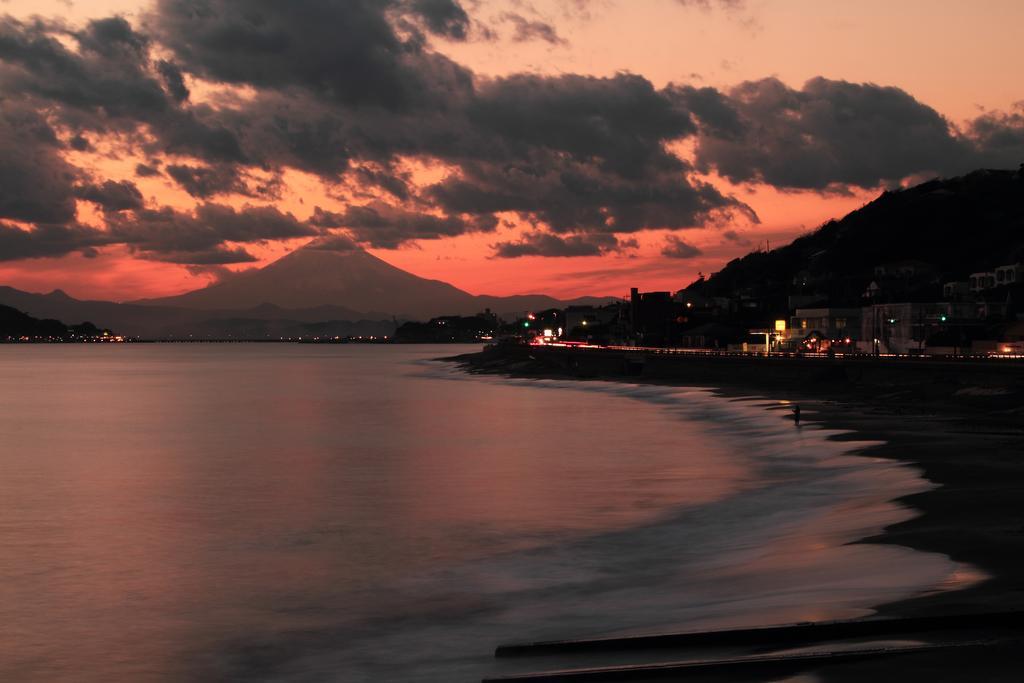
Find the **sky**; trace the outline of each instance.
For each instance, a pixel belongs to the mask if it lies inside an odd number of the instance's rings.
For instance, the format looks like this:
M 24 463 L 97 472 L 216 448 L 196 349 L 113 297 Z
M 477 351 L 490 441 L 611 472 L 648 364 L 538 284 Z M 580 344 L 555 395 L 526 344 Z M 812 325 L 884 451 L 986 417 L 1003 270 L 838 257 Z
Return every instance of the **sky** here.
M 417 275 L 444 280 L 475 294 L 623 295 L 630 289 L 675 290 L 754 249 L 776 246 L 868 202 L 886 189 L 982 167 L 1014 168 L 1024 161 L 1024 81 L 1019 71 L 1024 5 L 1016 0 L 825 3 L 808 0 L 292 0 L 95 0 L 0 0 L 0 284 L 41 292 L 59 288 L 77 297 L 121 301 L 181 293 L 262 265 L 314 239 L 343 250 L 362 248 Z

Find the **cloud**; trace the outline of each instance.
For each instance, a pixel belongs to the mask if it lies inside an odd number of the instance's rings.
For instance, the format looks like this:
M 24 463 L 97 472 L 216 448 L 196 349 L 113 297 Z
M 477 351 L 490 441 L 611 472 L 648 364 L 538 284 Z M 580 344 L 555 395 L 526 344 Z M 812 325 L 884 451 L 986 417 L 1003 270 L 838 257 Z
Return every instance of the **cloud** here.
M 0 261 L 12 261 L 20 259 L 58 257 L 74 252 L 79 252 L 89 256 L 94 255 L 96 248 L 111 243 L 110 237 L 102 231 L 78 225 L 41 225 L 31 230 L 24 230 L 12 225 L 0 222 Z
M 43 116 L 26 106 L 13 104 L 0 100 L 0 218 L 33 223 L 67 223 L 75 218 L 75 208 L 73 183 L 79 173 L 61 155 L 61 146 L 55 133 Z
M 494 245 L 499 256 L 604 253 L 629 246 L 627 235 L 646 229 L 680 230 L 729 220 L 756 223 L 754 209 L 699 177 L 713 172 L 735 183 L 766 183 L 781 190 L 840 191 L 852 187 L 872 188 L 926 173 L 954 174 L 979 166 L 1016 166 L 1024 156 L 1024 109 L 983 114 L 959 129 L 900 88 L 816 78 L 795 89 L 774 78 L 745 82 L 727 90 L 676 85 L 659 88 L 640 75 L 623 73 L 608 77 L 525 74 L 481 76 L 435 50 L 433 40 L 469 40 L 477 25 L 457 0 L 160 0 L 135 24 L 120 17 L 97 19 L 78 29 L 50 19 L 0 19 L 0 217 L 21 253 L 62 253 L 122 241 L 142 257 L 205 265 L 249 259 L 238 243 L 316 235 L 336 227 L 357 243 L 390 249 L 408 242 L 494 230 L 499 217 L 534 226 L 523 238 Z M 351 191 L 355 202 L 341 213 L 318 212 L 312 223 L 246 210 L 220 214 L 209 198 L 276 197 L 288 169 L 303 171 Z M 97 147 L 147 160 L 134 168 L 139 179 L 165 174 L 200 202 L 194 210 L 146 209 L 137 188 L 128 180 L 96 179 L 71 164 L 69 149 L 94 154 Z M 97 202 L 108 215 L 108 231 L 83 232 L 75 222 L 76 200 Z M 521 39 L 562 40 L 552 26 L 509 12 L 511 25 Z M 417 181 L 417 165 L 446 169 L 440 180 Z M 741 9 L 740 2 L 691 0 L 687 5 Z M 693 158 L 679 158 L 674 149 L 693 148 Z
M 243 248 L 239 247 L 216 246 L 208 249 L 189 251 L 148 251 L 143 255 L 150 260 L 189 265 L 187 266 L 212 267 L 228 264 L 254 262 L 258 260 Z
M 172 164 L 165 167 L 167 174 L 192 196 L 205 199 L 217 194 L 251 194 L 240 177 L 236 168 L 228 165 L 221 165 L 213 167 L 202 167 Z
M 666 240 L 665 245 L 661 251 L 661 254 L 667 257 L 675 259 L 690 259 L 699 256 L 703 253 L 699 248 L 686 242 L 682 239 L 675 235 L 666 235 Z
M 162 175 L 161 171 L 156 166 L 142 163 L 138 163 L 135 167 L 135 175 L 139 177 L 153 177 Z
M 678 4 L 689 7 L 695 7 L 707 10 L 715 7 L 730 10 L 736 10 L 745 8 L 746 4 L 746 0 L 675 0 Z
M 440 54 L 428 52 L 419 40 L 402 41 L 388 20 L 388 12 L 404 10 L 433 30 L 449 37 L 464 35 L 467 17 L 459 4 L 450 0 L 410 0 L 403 2 L 356 0 L 329 2 L 322 0 L 296 0 L 286 3 L 273 0 L 159 0 L 146 23 L 160 42 L 175 53 L 182 68 L 214 82 L 250 85 L 259 88 L 302 88 L 332 102 L 364 106 L 379 106 L 391 109 L 419 106 L 445 96 L 445 88 L 439 88 L 445 79 L 468 81 L 468 73 Z
M 225 243 L 257 243 L 269 240 L 298 238 L 318 235 L 320 231 L 316 228 L 274 208 L 247 206 L 237 210 L 225 205 L 206 203 L 198 206 L 194 212 L 186 212 L 166 207 L 154 210 L 144 210 L 108 217 L 110 242 L 125 244 L 144 258 L 187 264 L 235 263 L 254 260 L 243 250 Z
M 738 200 L 723 195 L 710 184 L 683 181 L 679 173 L 651 171 L 635 179 L 602 173 L 591 164 L 575 163 L 551 156 L 535 161 L 533 165 L 465 164 L 460 177 L 453 177 L 426 189 L 426 195 L 451 214 L 491 215 L 496 212 L 516 212 L 530 221 L 546 224 L 553 232 L 630 233 L 652 228 L 679 229 L 701 225 L 717 215 L 743 216 L 756 221 L 756 215 Z
M 323 228 L 346 228 L 356 240 L 374 247 L 395 248 L 411 240 L 458 236 L 467 232 L 493 230 L 497 224 L 495 220 L 469 220 L 454 216 L 440 216 L 414 211 L 409 211 L 380 202 L 374 202 L 367 205 L 352 205 L 343 213 L 328 212 L 316 207 L 310 224 Z
M 748 239 L 735 230 L 727 230 L 722 233 L 723 238 L 727 241 L 742 246 L 749 246 L 753 243 Z
M 130 181 L 116 181 L 108 180 L 98 184 L 89 183 L 75 188 L 76 197 L 98 204 L 105 212 L 114 212 L 141 209 L 143 205 L 143 196 L 135 184 Z
M 714 170 L 733 182 L 762 182 L 784 189 L 825 190 L 834 185 L 872 188 L 921 172 L 947 173 L 968 170 L 973 156 L 972 142 L 958 137 L 950 125 L 939 113 L 898 88 L 814 78 L 796 90 L 773 78 L 742 83 L 726 93 L 685 91 L 681 97 L 692 106 L 701 128 L 696 147 L 696 164 L 702 171 Z
M 350 237 L 343 234 L 331 233 L 315 239 L 306 244 L 303 248 L 316 250 L 342 252 L 348 252 L 355 251 L 360 249 L 359 245 Z
M 175 101 L 180 103 L 188 99 L 190 95 L 189 89 L 185 83 L 183 74 L 179 68 L 174 64 L 165 60 L 161 60 L 156 63 L 157 70 L 164 80 L 164 84 L 168 92 Z
M 1006 168 L 1024 162 L 1024 102 L 1017 102 L 1012 112 L 988 112 L 979 116 L 969 123 L 967 133 L 974 145 L 979 159 L 978 165 Z
M 452 0 L 406 0 L 402 7 L 421 20 L 429 31 L 453 40 L 466 40 L 470 23 L 469 16 L 459 2 Z
M 512 12 L 506 12 L 501 16 L 502 21 L 512 24 L 514 31 L 511 39 L 515 42 L 527 42 L 538 40 L 546 42 L 552 45 L 560 46 L 567 45 L 568 41 L 560 36 L 554 26 L 543 21 L 537 20 L 529 20 L 519 14 Z
M 562 236 L 540 232 L 526 234 L 520 241 L 510 242 L 499 242 L 493 245 L 494 256 L 500 258 L 515 258 L 527 256 L 567 257 L 598 256 L 628 247 L 637 247 L 636 242 L 631 240 L 626 245 L 611 235 L 578 235 Z

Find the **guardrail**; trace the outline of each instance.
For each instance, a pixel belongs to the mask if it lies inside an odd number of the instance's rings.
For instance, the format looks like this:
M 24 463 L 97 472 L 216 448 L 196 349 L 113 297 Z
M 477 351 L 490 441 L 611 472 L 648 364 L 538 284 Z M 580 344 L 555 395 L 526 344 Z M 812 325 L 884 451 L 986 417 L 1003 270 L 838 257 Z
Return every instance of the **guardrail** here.
M 765 358 L 874 360 L 883 359 L 971 362 L 1004 361 L 1017 361 L 1024 360 L 1024 354 L 1006 354 L 998 353 L 976 354 L 879 353 L 881 354 L 838 352 L 832 353 L 822 352 L 734 351 L 694 348 L 630 346 L 624 345 L 602 345 L 583 343 L 547 342 L 529 344 L 535 348 L 556 348 L 586 351 L 614 351 L 663 355 L 684 355 L 706 357 Z

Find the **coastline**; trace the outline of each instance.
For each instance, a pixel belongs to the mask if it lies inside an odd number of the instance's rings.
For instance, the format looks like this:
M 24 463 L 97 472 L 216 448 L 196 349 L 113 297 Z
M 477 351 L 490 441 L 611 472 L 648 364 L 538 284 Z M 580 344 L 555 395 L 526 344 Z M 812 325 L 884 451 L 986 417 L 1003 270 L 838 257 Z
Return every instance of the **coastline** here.
M 965 588 L 934 592 L 875 607 L 879 616 L 895 617 L 1005 611 L 1024 608 L 1024 566 L 1016 559 L 1024 555 L 1024 509 L 1018 503 L 1024 476 L 1024 461 L 1015 455 L 1024 451 L 1023 384 L 1015 369 L 929 368 L 922 364 L 910 371 L 888 371 L 882 360 L 866 370 L 815 361 L 780 372 L 737 371 L 727 363 L 715 368 L 716 358 L 681 358 L 645 363 L 640 371 L 621 360 L 563 352 L 546 357 L 535 349 L 487 349 L 483 352 L 442 359 L 459 364 L 467 372 L 527 378 L 594 379 L 635 383 L 709 387 L 726 399 L 755 394 L 800 404 L 803 421 L 846 432 L 831 439 L 882 442 L 856 451 L 855 455 L 896 460 L 914 465 L 935 488 L 896 500 L 918 512 L 913 518 L 887 527 L 882 534 L 861 539 L 859 543 L 890 544 L 943 555 L 981 571 L 988 577 Z M 1005 654 L 969 663 L 955 652 L 920 655 L 898 661 L 871 661 L 814 669 L 826 681 L 857 681 L 869 676 L 883 680 L 899 680 L 926 672 L 930 680 L 1016 680 Z M 1011 652 L 1012 662 L 1021 661 Z

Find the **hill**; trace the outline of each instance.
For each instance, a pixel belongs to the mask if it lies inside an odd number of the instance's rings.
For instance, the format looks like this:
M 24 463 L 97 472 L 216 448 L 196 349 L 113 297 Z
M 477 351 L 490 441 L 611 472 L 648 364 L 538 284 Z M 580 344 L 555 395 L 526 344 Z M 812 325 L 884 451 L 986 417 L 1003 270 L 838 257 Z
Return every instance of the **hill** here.
M 13 307 L 0 305 L 0 341 L 13 341 L 27 339 L 31 340 L 66 341 L 99 336 L 104 332 L 91 323 L 87 322 L 70 326 L 56 319 L 39 319 L 28 315 Z
M 930 276 L 909 296 L 929 298 L 941 294 L 942 282 L 966 280 L 972 272 L 989 271 L 998 266 L 1024 261 L 1024 171 L 980 170 L 961 177 L 934 180 L 909 188 L 885 192 L 875 200 L 839 220 L 830 221 L 815 231 L 771 252 L 755 252 L 734 260 L 709 279 L 692 283 L 687 289 L 710 296 L 732 296 L 744 292 L 759 299 L 784 299 L 787 295 L 817 292 L 826 295 L 832 305 L 860 305 L 865 288 L 890 264 L 913 262 Z

